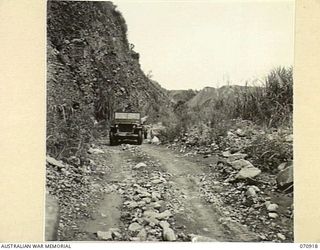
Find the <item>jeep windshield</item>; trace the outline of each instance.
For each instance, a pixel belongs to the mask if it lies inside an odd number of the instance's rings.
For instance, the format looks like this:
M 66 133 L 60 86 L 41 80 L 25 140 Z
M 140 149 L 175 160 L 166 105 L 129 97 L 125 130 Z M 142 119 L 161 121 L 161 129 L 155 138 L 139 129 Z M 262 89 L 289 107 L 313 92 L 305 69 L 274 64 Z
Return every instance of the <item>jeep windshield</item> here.
M 127 113 L 119 112 L 115 112 L 115 123 L 140 123 L 140 113 Z

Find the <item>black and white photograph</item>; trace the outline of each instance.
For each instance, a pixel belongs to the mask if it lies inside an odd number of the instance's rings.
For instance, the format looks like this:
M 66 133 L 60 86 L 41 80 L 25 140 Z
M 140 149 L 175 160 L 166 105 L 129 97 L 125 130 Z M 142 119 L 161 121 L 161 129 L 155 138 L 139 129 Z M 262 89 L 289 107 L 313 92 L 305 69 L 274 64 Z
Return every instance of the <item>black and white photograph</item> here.
M 295 0 L 273 0 L 141 1 L 57 1 L 50 0 L 46 7 L 46 130 L 45 241 L 166 242 L 294 242 L 293 97 Z

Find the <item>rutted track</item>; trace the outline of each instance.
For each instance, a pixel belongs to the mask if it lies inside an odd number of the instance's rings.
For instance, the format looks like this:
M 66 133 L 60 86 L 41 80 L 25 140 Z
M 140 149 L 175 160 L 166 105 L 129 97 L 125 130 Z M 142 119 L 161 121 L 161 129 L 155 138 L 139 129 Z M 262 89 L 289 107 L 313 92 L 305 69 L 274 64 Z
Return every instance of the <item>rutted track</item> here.
M 100 196 L 100 200 L 91 212 L 92 219 L 84 221 L 79 221 L 79 231 L 74 235 L 77 240 L 150 241 L 161 241 L 165 240 L 176 241 L 256 241 L 257 237 L 244 226 L 232 220 L 226 220 L 219 204 L 206 202 L 202 197 L 200 186 L 200 179 L 204 166 L 190 161 L 163 147 L 146 144 L 141 146 L 129 145 L 123 145 L 112 147 L 102 143 L 98 147 L 103 150 L 104 154 L 92 154 L 92 160 L 97 162 L 101 165 L 107 165 L 110 169 L 101 182 L 104 192 Z

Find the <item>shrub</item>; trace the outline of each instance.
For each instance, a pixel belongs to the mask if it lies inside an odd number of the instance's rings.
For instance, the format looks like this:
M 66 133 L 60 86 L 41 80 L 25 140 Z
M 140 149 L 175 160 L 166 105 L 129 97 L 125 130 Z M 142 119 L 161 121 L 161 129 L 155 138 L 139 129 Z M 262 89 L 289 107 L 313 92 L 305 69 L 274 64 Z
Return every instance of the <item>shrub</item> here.
M 250 156 L 254 165 L 258 166 L 261 170 L 275 173 L 279 164 L 293 160 L 293 150 L 292 143 L 286 143 L 284 134 L 279 134 L 272 136 L 275 138 L 269 139 L 266 135 L 262 134 L 255 138 L 252 142 L 250 146 L 246 147 L 244 151 Z

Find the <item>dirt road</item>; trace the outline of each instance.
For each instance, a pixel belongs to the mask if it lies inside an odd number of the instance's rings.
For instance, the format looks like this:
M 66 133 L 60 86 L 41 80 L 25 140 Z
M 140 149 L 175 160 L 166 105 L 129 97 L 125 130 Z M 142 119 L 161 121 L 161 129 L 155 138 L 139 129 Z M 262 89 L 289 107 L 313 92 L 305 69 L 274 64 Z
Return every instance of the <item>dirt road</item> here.
M 206 171 L 206 166 L 200 163 L 196 163 L 192 162 L 186 158 L 176 154 L 166 148 L 146 144 L 142 146 L 142 150 L 145 152 L 151 157 L 160 161 L 163 170 L 173 174 L 171 179 L 175 187 L 187 196 L 180 200 L 184 203 L 185 211 L 181 213 L 176 214 L 177 223 L 184 225 L 187 233 L 206 236 L 219 241 L 254 241 L 256 238 L 254 234 L 249 232 L 245 227 L 235 222 L 230 221 L 227 223 L 223 220 L 226 216 L 216 204 L 210 204 L 203 199 L 200 191 L 201 185 L 201 180 L 202 173 Z
M 211 202 L 205 201 L 202 187 L 203 175 L 207 168 L 203 163 L 193 161 L 162 146 L 145 144 L 141 146 L 131 145 L 122 145 L 111 147 L 104 142 L 95 145 L 105 153 L 92 154 L 92 160 L 98 165 L 107 165 L 111 170 L 103 176 L 103 180 L 92 185 L 102 185 L 103 191 L 98 203 L 94 206 L 91 212 L 91 219 L 78 222 L 79 230 L 73 237 L 77 240 L 97 240 L 164 241 L 257 241 L 257 236 L 243 225 L 231 219 L 225 207 L 213 196 Z M 213 156 L 212 161 L 216 160 Z

